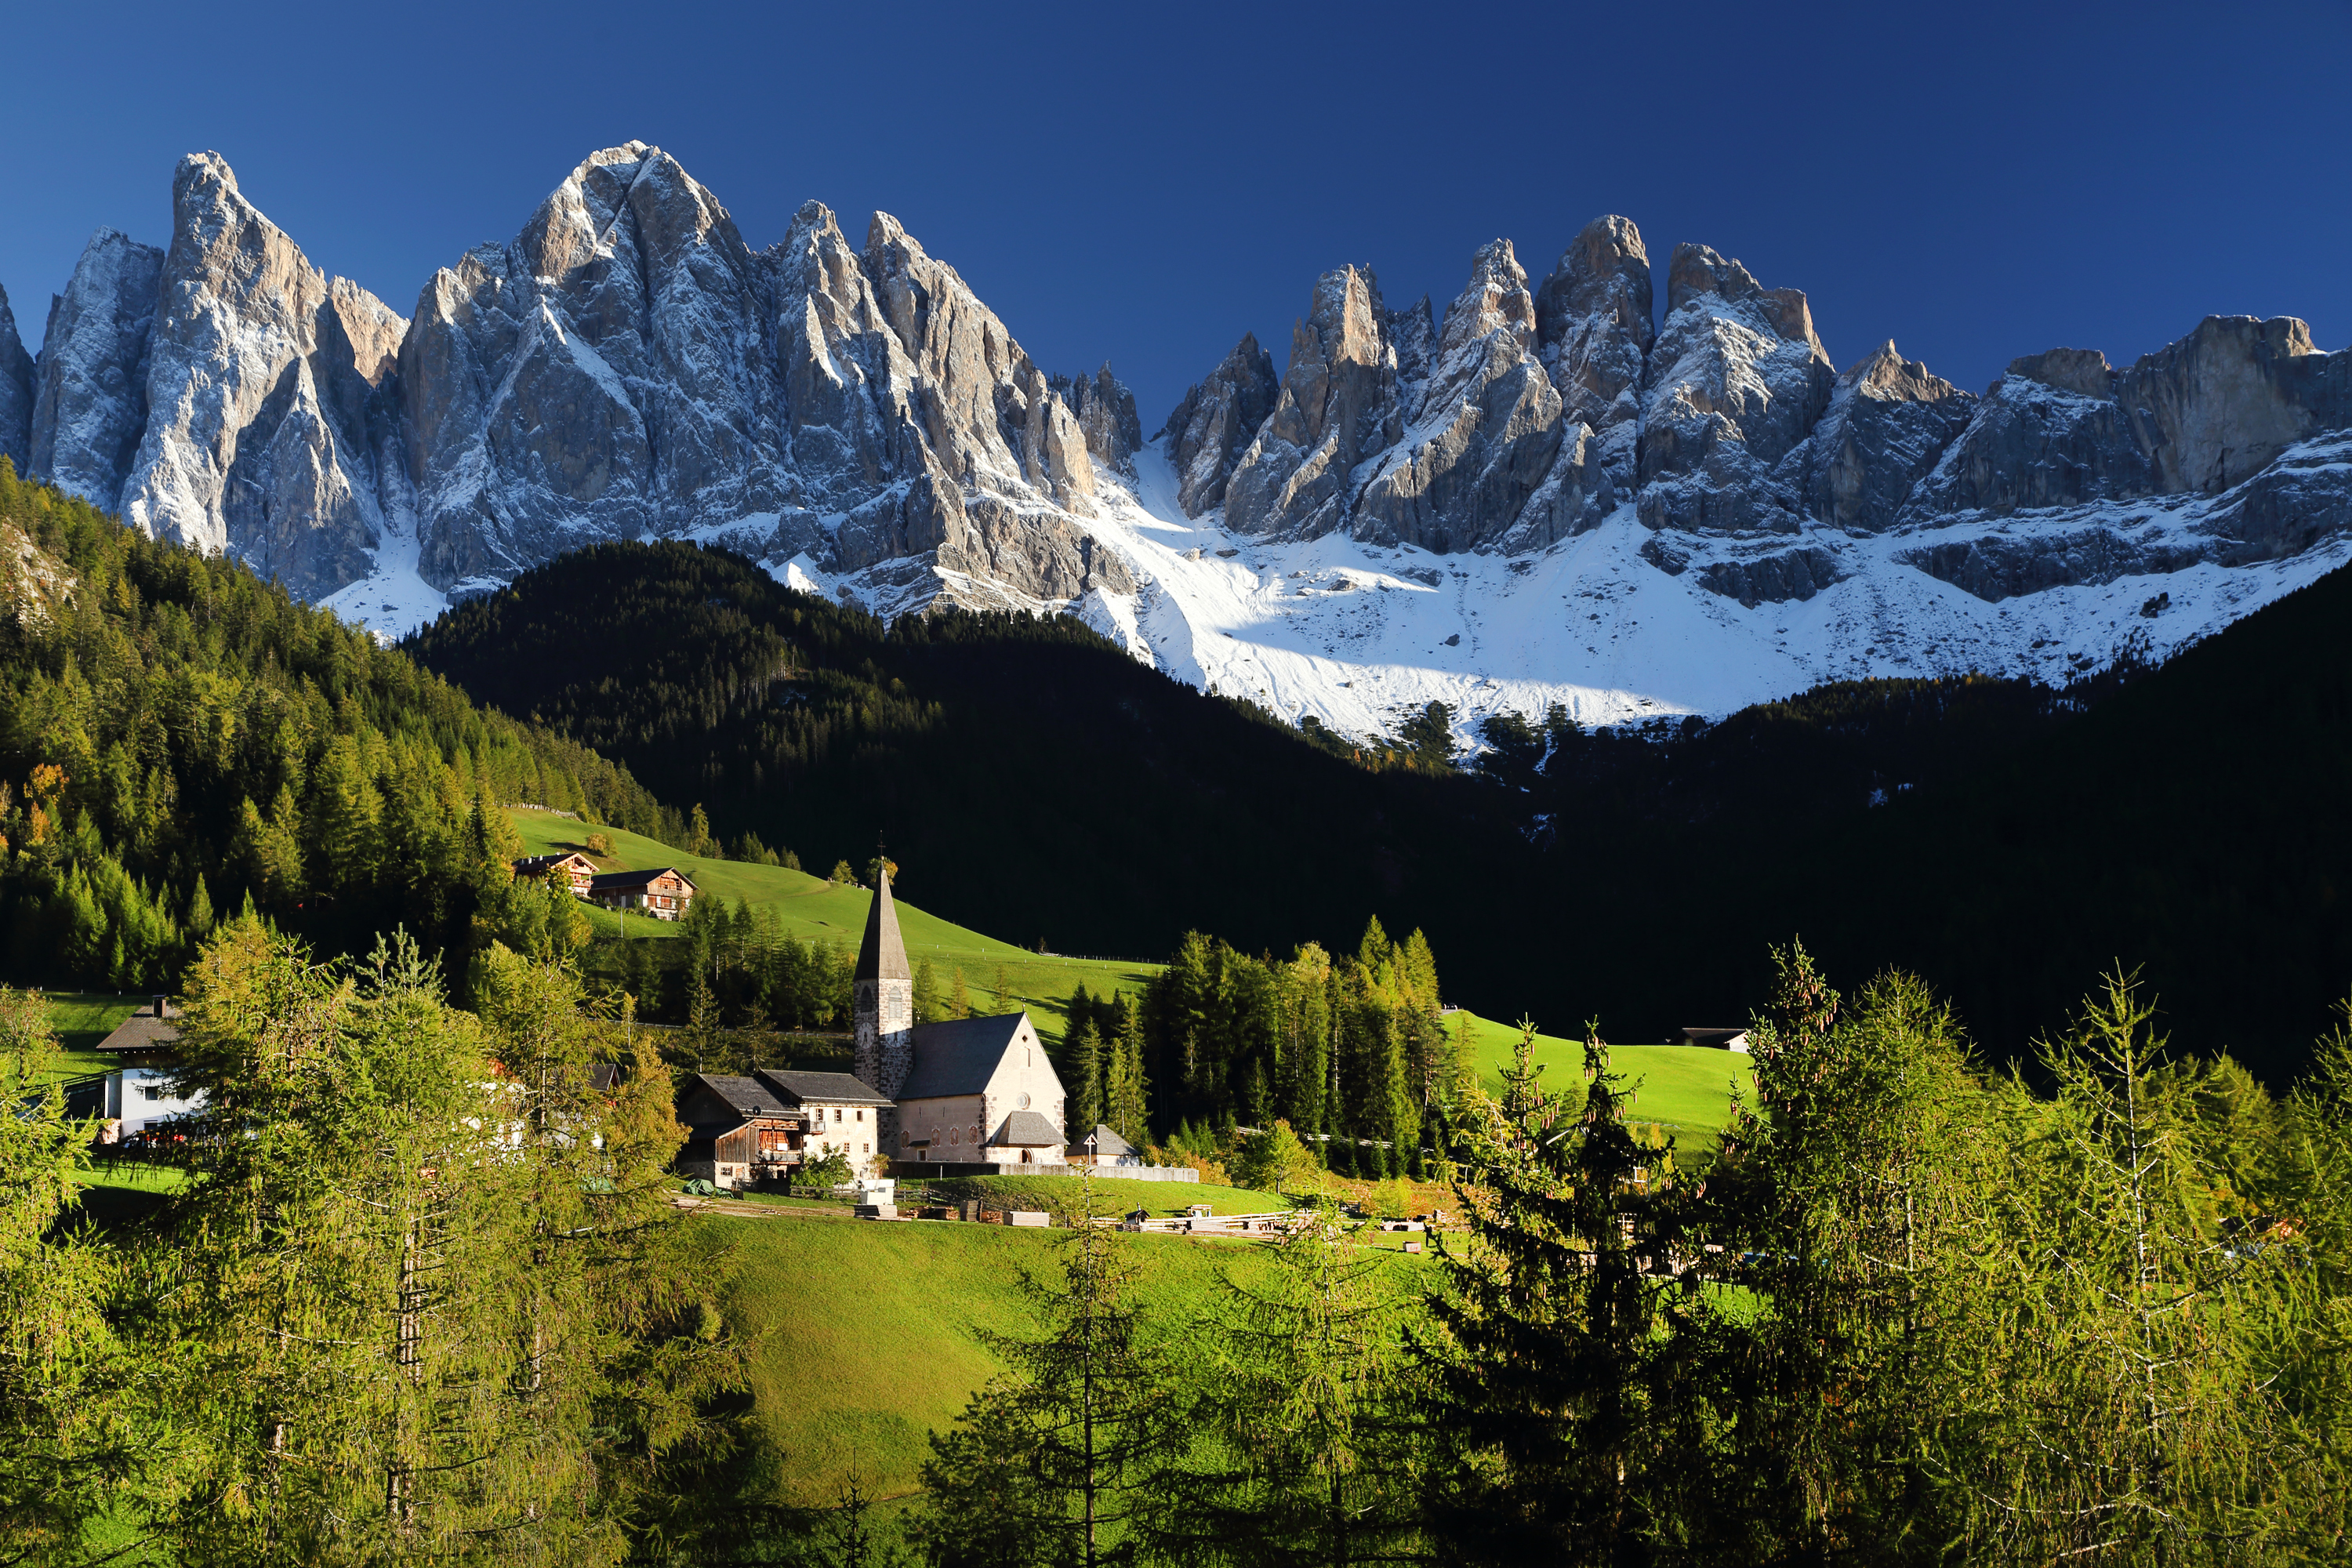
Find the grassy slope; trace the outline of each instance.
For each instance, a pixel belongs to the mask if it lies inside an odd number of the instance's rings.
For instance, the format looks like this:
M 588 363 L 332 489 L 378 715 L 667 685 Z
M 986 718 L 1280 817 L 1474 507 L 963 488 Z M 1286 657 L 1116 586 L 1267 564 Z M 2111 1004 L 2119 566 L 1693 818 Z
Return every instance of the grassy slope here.
M 1080 983 L 1097 995 L 1139 991 L 1160 964 L 1042 956 L 929 915 L 902 899 L 895 900 L 910 963 L 932 959 L 944 997 L 955 969 L 961 966 L 978 1011 L 999 1010 L 988 990 L 997 963 L 1006 965 L 1011 995 L 1003 1009 L 1026 1008 L 1047 1037 L 1058 1039 L 1065 1024 L 1063 1004 Z M 638 869 L 672 865 L 689 876 L 702 894 L 773 910 L 784 931 L 799 941 L 836 942 L 854 950 L 862 935 L 872 894 L 797 871 L 690 856 L 653 840 L 612 828 L 597 828 L 611 838 L 614 855 L 596 858 L 600 869 Z M 589 827 L 573 818 L 519 808 L 509 813 L 530 854 L 573 848 L 583 853 Z M 677 929 L 668 922 L 634 917 L 627 923 L 631 936 L 676 937 Z M 600 937 L 617 933 L 619 918 L 600 909 L 591 913 Z
M 53 1077 L 76 1078 L 89 1073 L 109 1071 L 121 1065 L 118 1060 L 97 1052 L 93 1047 L 146 1001 L 146 996 L 110 993 L 44 992 L 51 1026 L 64 1047 Z
M 1660 1121 L 1677 1131 L 1678 1142 L 1685 1147 L 1706 1145 L 1729 1118 L 1729 1086 L 1736 1082 L 1743 1095 L 1752 1095 L 1752 1063 L 1744 1054 L 1683 1046 L 1611 1046 L 1611 1068 L 1640 1084 L 1631 1119 Z M 1480 1079 L 1490 1091 L 1499 1091 L 1502 1068 L 1510 1062 L 1520 1034 L 1516 1027 L 1463 1011 L 1451 1016 L 1469 1022 Z M 1582 1100 L 1582 1041 L 1538 1034 L 1534 1059 L 1545 1068 L 1542 1083 L 1549 1091 L 1571 1093 Z
M 1094 1182 L 1096 1213 L 1122 1215 L 1141 1207 L 1159 1216 L 1181 1215 L 1192 1205 L 1207 1203 L 1217 1215 L 1262 1214 L 1288 1208 L 1290 1205 L 1273 1194 L 1211 1184 L 1151 1183 L 1112 1178 Z M 1054 1213 L 1076 1207 L 1084 1180 L 1076 1176 L 1003 1176 L 939 1179 L 927 1184 L 936 1190 Z M 919 1167 L 899 1166 L 909 1180 L 919 1180 Z
M 794 1501 L 834 1501 L 835 1483 L 854 1468 L 874 1490 L 889 1497 L 916 1489 L 929 1432 L 950 1423 L 999 1364 L 973 1331 L 1029 1332 L 1033 1320 L 1019 1289 L 1019 1271 L 1049 1272 L 1055 1266 L 1055 1244 L 1071 1233 L 954 1224 L 852 1224 L 782 1220 L 719 1220 L 740 1249 L 740 1277 L 731 1312 L 739 1330 L 758 1339 L 751 1380 L 758 1407 L 786 1455 L 786 1487 Z M 1212 1307 L 1222 1270 L 1247 1279 L 1265 1243 L 1128 1237 L 1140 1268 L 1139 1297 L 1150 1317 L 1170 1327 L 1196 1319 Z M 1424 1279 L 1429 1258 L 1397 1255 L 1391 1265 L 1401 1289 Z

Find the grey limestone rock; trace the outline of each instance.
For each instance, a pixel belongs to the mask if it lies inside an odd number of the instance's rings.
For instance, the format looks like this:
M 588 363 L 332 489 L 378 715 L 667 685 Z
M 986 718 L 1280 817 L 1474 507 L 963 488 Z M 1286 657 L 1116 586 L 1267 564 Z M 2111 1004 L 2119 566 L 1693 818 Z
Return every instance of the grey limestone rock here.
M 1774 468 L 1808 436 L 1826 407 L 1836 378 L 1800 290 L 1762 288 L 1740 264 L 1697 244 L 1676 247 L 1669 268 L 1668 314 L 1653 347 L 1645 376 L 1638 505 L 1644 524 L 1708 532 L 1790 531 L 1796 527 L 1799 497 Z
M 1606 215 L 1589 223 L 1573 240 L 1535 297 L 1542 361 L 1563 401 L 1568 418 L 1583 423 L 1594 433 L 1601 459 L 1613 484 L 1630 493 L 1637 480 L 1643 371 L 1654 340 L 1652 272 L 1638 228 L 1628 219 Z
M 1927 372 L 1924 364 L 1903 359 L 1891 341 L 1839 376 L 1826 412 L 1808 440 L 1804 501 L 1811 517 L 1844 529 L 1877 532 L 1890 527 L 1918 481 L 1933 469 L 1943 452 L 1969 424 L 1978 399 Z
M 1144 445 L 1132 391 L 1114 376 L 1108 362 L 1090 378 L 1050 377 L 1050 384 L 1076 418 L 1089 452 L 1098 461 L 1117 472 L 1133 478 L 1133 455 Z
M 154 323 L 164 252 L 103 226 L 88 242 L 64 293 L 53 300 L 34 380 L 35 402 L 29 437 L 32 474 L 110 510 L 119 510 L 125 479 L 146 430 L 149 336 Z
M 2352 353 L 2318 353 L 2305 323 L 2294 318 L 2207 317 L 2190 335 L 2142 358 L 2115 377 L 2115 395 L 2153 469 L 2154 483 L 2161 492 L 2219 492 L 2253 476 L 2290 446 L 2322 429 L 2352 424 Z
M 1332 531 L 1347 523 L 1356 464 L 1396 442 L 1402 433 L 1396 354 L 1382 332 L 1383 311 L 1376 280 L 1370 269 L 1349 266 L 1324 274 L 1315 288 L 1307 318 L 1295 328 L 1291 357 L 1276 408 L 1241 458 L 1227 485 L 1227 525 L 1243 533 L 1312 537 Z
M 1974 510 L 2001 515 L 2025 509 L 2062 507 L 2151 494 L 2156 475 L 2112 392 L 2113 374 L 2096 351 L 2058 350 L 2013 361 L 2005 375 L 1987 392 L 1966 429 L 1920 482 L 1899 519 L 1906 524 Z
M 1709 591 L 1732 598 L 1751 609 L 1760 604 L 1807 600 L 1850 574 L 1834 552 L 1817 544 L 1801 544 L 1793 547 L 1708 561 L 1698 567 L 1696 580 Z
M 1282 387 L 1270 357 L 1248 332 L 1211 374 L 1189 389 L 1160 432 L 1166 456 L 1178 474 L 1178 502 L 1188 516 L 1200 516 L 1224 503 L 1229 478 L 1260 427 L 1272 414 Z
M 1538 489 L 1554 484 L 1537 531 L 1553 538 L 1574 528 L 1573 517 L 1559 526 L 1563 485 L 1574 489 L 1576 506 L 1586 500 L 1583 464 L 1555 477 L 1554 467 L 1565 435 L 1561 402 L 1535 351 L 1537 309 L 1509 241 L 1498 238 L 1475 254 L 1469 285 L 1450 309 L 1426 376 L 1412 384 L 1403 438 L 1379 458 L 1354 506 L 1356 533 L 1382 542 L 1409 543 L 1441 552 L 1475 548 L 1496 542 L 1515 527 Z
M 303 596 L 321 596 L 363 573 L 383 531 L 376 447 L 394 409 L 377 395 L 405 323 L 362 289 L 325 276 L 241 195 L 226 162 L 210 153 L 183 158 L 173 179 L 173 240 L 164 259 L 148 351 L 145 426 L 121 494 L 123 520 L 153 536 L 241 554 Z
M 4 289 L 0 290 L 0 455 L 8 458 L 19 475 L 29 473 L 34 399 L 34 362 L 25 349 Z

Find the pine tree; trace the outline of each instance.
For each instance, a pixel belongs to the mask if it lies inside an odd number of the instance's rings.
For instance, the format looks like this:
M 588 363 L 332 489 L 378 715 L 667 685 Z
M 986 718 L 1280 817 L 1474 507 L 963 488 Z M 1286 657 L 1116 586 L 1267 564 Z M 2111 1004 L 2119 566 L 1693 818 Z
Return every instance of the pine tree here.
M 196 876 L 190 898 L 184 929 L 190 941 L 200 941 L 210 934 L 216 921 L 205 879 L 201 873 Z
M 1145 1530 L 1157 1560 L 1191 1564 L 1326 1565 L 1420 1560 L 1419 1445 L 1412 1384 L 1402 1345 L 1405 1301 L 1382 1277 L 1381 1256 L 1357 1246 L 1333 1210 L 1324 1206 L 1270 1248 L 1272 1268 L 1244 1282 L 1225 1274 L 1213 1319 L 1194 1342 L 1208 1357 L 1183 1414 L 1197 1441 L 1145 1491 L 1155 1503 Z
M 1003 1016 L 1019 1010 L 1013 994 L 1008 967 L 1000 961 L 994 967 L 991 990 L 993 1015 Z
M 121 1270 L 114 1254 L 69 1228 L 79 1194 L 75 1175 L 87 1165 L 90 1127 L 69 1117 L 54 1071 L 58 1049 L 40 993 L 0 988 L 0 1559 L 71 1562 L 85 1526 L 128 1500 L 124 1490 L 152 1458 L 123 1394 L 130 1370 L 105 1311 Z
M 947 1005 L 948 1016 L 951 1019 L 965 1019 L 972 1016 L 971 998 L 961 967 L 957 965 L 952 971 L 950 994 Z
M 927 1023 L 940 1021 L 943 1011 L 936 969 L 931 958 L 926 956 L 917 962 L 912 984 L 912 1012 L 917 1022 Z
M 1124 1009 L 1120 1035 L 1114 1047 L 1105 1085 L 1105 1121 L 1120 1137 L 1140 1150 L 1150 1142 L 1149 1107 L 1149 1084 L 1145 1068 L 1142 1022 L 1139 1009 Z
M 1105 1121 L 1106 1110 L 1105 1046 L 1091 1016 L 1076 1024 L 1066 1053 L 1076 1087 L 1071 1131 L 1084 1138 Z
M 1611 1564 L 1635 1559 L 1654 1526 L 1655 1474 L 1677 1463 L 1667 1411 L 1677 1385 L 1668 1362 L 1678 1335 L 1690 1329 L 1669 1268 L 1681 1240 L 1678 1193 L 1645 1181 L 1655 1157 L 1637 1147 L 1621 1119 L 1626 1090 L 1596 1032 L 1587 1039 L 1585 1064 L 1591 1079 L 1580 1113 L 1540 1088 L 1533 1023 L 1527 1022 L 1499 1102 L 1478 1096 L 1466 1111 L 1457 1184 L 1472 1229 L 1466 1248 L 1442 1243 L 1445 1289 L 1431 1301 L 1432 1331 L 1422 1345 L 1443 1452 L 1434 1468 L 1444 1486 L 1432 1499 L 1431 1526 L 1447 1560 L 1471 1563 L 1550 1563 Z
M 1178 1416 L 1172 1368 L 1153 1343 L 1135 1294 L 1137 1269 L 1129 1242 L 1118 1232 L 1092 1224 L 1090 1193 L 1079 1223 L 1061 1245 L 1060 1278 L 1048 1283 L 1023 1271 L 1020 1284 L 1039 1321 L 1034 1337 L 982 1333 L 982 1341 L 1008 1370 L 974 1396 L 952 1429 L 932 1436 L 932 1455 L 923 1467 L 926 1500 L 912 1531 L 942 1568 L 1096 1568 L 1135 1560 L 1137 1518 L 1152 1501 L 1145 1489 L 1185 1436 Z

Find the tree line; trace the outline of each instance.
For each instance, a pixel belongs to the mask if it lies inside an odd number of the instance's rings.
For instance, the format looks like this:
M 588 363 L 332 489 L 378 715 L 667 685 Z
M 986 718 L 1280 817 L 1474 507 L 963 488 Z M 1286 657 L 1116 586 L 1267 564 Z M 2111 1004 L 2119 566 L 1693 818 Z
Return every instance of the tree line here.
M 532 802 L 677 843 L 687 826 L 621 769 L 577 742 L 478 707 L 460 691 L 325 610 L 304 606 L 231 561 L 152 540 L 47 486 L 21 482 L 0 459 L 0 539 L 20 538 L 71 584 L 51 607 L 20 593 L 0 606 L 0 973 L 123 989 L 168 986 L 221 920 L 249 910 L 338 952 L 363 952 L 378 931 L 401 923 L 436 952 L 472 952 L 479 921 L 496 928 L 507 912 L 481 897 L 486 825 L 508 803 Z
M 1532 1026 L 1499 1097 L 1465 1089 L 1448 1150 L 1467 1226 L 1445 1235 L 1424 1289 L 1322 1205 L 1199 1314 L 1171 1315 L 1136 1285 L 1137 1241 L 1091 1227 L 1072 1233 L 1058 1267 L 1031 1280 L 1028 1328 L 987 1337 L 1007 1368 L 934 1443 L 913 1538 L 932 1564 L 1486 1564 L 2330 1563 L 2352 1549 L 2352 1002 L 2294 1091 L 2274 1099 L 2236 1064 L 2170 1053 L 2136 977 L 2111 974 L 2044 1047 L 2048 1090 L 1982 1065 L 1949 1009 L 1913 977 L 1889 973 L 1848 1005 L 1792 947 L 1755 1038 L 1756 1095 L 1697 1174 L 1628 1127 L 1629 1084 L 1597 1036 L 1586 1045 L 1587 1085 L 1555 1093 L 1531 1062 Z

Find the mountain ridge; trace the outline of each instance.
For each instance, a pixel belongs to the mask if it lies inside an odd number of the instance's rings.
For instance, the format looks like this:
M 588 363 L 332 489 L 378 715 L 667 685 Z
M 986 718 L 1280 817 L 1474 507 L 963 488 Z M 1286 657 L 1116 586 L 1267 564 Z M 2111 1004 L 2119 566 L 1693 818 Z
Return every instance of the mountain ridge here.
M 2352 548 L 2352 352 L 2320 353 L 2300 321 L 2219 317 L 2120 370 L 2087 349 L 2022 355 L 1981 395 L 1959 390 L 1887 344 L 1837 373 L 1801 290 L 1764 285 L 1736 259 L 1686 242 L 1654 268 L 1637 226 L 1614 215 L 1588 224 L 1538 281 L 1501 237 L 1475 252 L 1468 284 L 1445 310 L 1386 305 L 1370 267 L 1340 267 L 1317 280 L 1283 371 L 1246 335 L 1150 438 L 1115 374 L 1048 374 L 961 279 L 883 213 L 853 247 L 828 207 L 803 205 L 782 242 L 754 253 L 714 195 L 660 149 L 635 142 L 584 159 L 509 242 L 477 247 L 426 283 L 410 317 L 320 269 L 243 197 L 217 153 L 181 161 L 168 249 L 100 229 L 51 312 L 37 360 L 0 318 L 0 452 L 152 532 L 236 553 L 342 615 L 394 634 L 562 552 L 601 540 L 681 536 L 743 550 L 782 581 L 890 616 L 934 605 L 1070 610 L 1160 669 L 1361 737 L 1438 700 L 1469 718 L 1564 704 L 1586 723 L 1731 710 L 1830 679 L 1972 668 L 2038 678 L 2183 646 L 2326 571 Z

